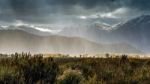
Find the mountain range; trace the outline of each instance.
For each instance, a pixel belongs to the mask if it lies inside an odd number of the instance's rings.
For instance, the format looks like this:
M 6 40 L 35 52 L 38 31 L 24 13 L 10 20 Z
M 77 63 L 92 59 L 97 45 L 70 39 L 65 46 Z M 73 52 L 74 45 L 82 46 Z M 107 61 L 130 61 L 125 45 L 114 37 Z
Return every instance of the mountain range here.
M 0 26 L 0 52 L 23 52 L 21 51 L 28 52 L 32 52 L 36 53 L 41 52 L 46 52 L 67 53 L 108 53 L 106 52 L 115 53 L 148 53 L 150 50 L 150 45 L 149 47 L 150 41 L 149 37 L 150 35 L 150 15 L 143 15 L 125 22 L 115 26 L 110 26 L 104 23 L 95 23 L 89 24 L 85 27 L 71 28 L 65 28 L 62 30 L 55 30 L 45 29 L 38 26 L 26 25 L 12 26 Z

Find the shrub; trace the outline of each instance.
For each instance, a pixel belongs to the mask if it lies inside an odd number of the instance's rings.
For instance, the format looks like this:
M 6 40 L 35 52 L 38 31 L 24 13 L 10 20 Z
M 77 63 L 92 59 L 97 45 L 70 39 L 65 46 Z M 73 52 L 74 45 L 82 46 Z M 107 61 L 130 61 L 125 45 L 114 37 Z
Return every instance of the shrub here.
M 79 84 L 83 79 L 83 77 L 80 71 L 76 70 L 73 70 L 69 69 L 65 71 L 64 72 L 61 76 L 58 77 L 58 84 Z

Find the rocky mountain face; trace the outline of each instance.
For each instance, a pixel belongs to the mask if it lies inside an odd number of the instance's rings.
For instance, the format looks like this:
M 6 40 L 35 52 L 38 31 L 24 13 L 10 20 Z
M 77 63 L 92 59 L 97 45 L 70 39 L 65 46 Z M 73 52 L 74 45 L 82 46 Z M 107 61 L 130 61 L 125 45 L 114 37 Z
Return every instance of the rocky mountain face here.
M 150 52 L 150 37 L 149 39 L 150 35 L 150 16 L 148 15 L 144 15 L 139 17 L 126 22 L 126 23 L 123 24 L 119 26 L 118 27 L 117 29 L 112 31 L 111 33 L 115 34 L 115 35 L 118 39 L 127 43 L 129 43 L 134 46 L 135 46 L 139 49 L 141 49 L 141 50 L 146 52 Z
M 93 27 L 88 29 L 87 32 L 91 32 L 86 36 L 91 37 L 87 39 L 89 39 L 96 42 L 101 43 L 125 43 L 129 44 L 142 51 L 146 53 L 149 53 L 150 51 L 150 37 L 149 39 L 150 35 L 150 15 L 143 15 L 141 16 L 140 16 L 136 18 L 130 20 L 126 22 L 119 24 L 115 26 L 112 26 L 110 29 L 110 26 L 105 26 L 106 27 L 102 28 L 103 26 L 101 25 L 102 26 L 97 26 L 95 27 L 94 25 Z M 102 27 L 100 28 L 96 28 L 98 27 Z

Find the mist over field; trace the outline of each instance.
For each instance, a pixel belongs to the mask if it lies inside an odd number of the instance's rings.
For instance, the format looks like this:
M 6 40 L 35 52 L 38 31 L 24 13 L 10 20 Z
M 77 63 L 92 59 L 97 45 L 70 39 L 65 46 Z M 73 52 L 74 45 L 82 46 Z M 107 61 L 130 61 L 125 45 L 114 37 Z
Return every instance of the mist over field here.
M 128 53 L 145 54 L 143 53 L 149 54 L 150 50 L 150 41 L 149 36 L 150 28 L 149 30 L 150 24 L 150 9 L 149 1 L 145 0 L 103 0 L 71 0 L 73 1 L 65 0 L 33 0 L 0 0 L 0 52 L 3 53 L 26 52 L 39 53 L 67 53 L 69 54 L 80 53 Z

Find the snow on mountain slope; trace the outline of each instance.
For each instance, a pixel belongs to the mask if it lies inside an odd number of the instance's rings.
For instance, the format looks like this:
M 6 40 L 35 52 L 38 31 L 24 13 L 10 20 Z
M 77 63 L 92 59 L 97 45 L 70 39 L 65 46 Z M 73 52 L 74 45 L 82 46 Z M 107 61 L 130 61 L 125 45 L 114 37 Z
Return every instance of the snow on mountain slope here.
M 51 29 L 43 26 L 39 26 L 26 24 L 20 24 L 18 25 L 10 25 L 6 26 L 4 25 L 0 25 L 0 30 L 13 30 L 17 29 L 18 30 L 22 30 L 27 32 L 33 34 L 41 36 L 48 36 L 57 34 L 63 30 L 59 29 L 55 30 L 57 29 Z

